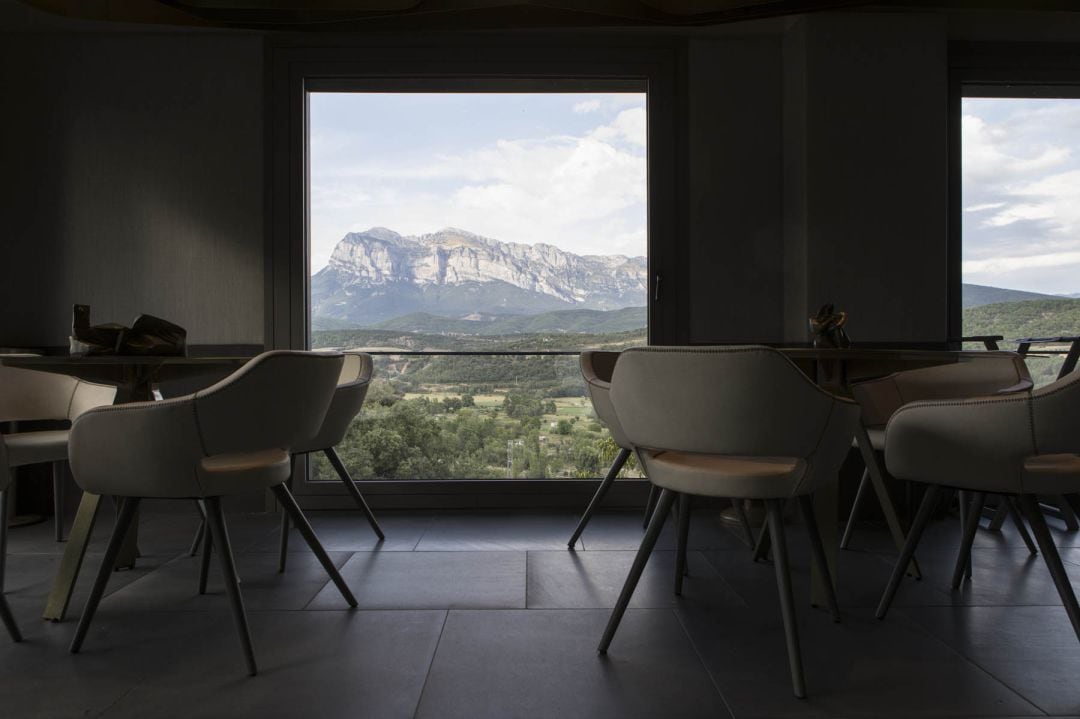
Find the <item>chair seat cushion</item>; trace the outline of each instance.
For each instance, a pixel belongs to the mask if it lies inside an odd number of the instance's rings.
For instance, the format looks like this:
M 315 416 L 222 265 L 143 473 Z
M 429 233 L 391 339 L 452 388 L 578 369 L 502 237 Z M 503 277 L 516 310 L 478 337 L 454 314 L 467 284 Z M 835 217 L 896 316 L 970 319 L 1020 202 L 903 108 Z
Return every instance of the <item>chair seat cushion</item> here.
M 291 470 L 291 459 L 289 453 L 280 449 L 272 449 L 252 452 L 213 455 L 202 459 L 199 464 L 199 480 L 203 490 L 203 496 L 216 496 L 236 494 L 262 490 L 283 483 L 289 478 Z
M 67 460 L 69 430 L 50 430 L 16 433 L 3 435 L 3 441 L 7 450 L 9 467 L 13 467 L 48 462 Z
M 1080 491 L 1080 454 L 1047 454 L 1028 457 L 1024 462 L 1022 483 L 1024 493 L 1053 494 L 1065 494 Z
M 740 498 L 780 498 L 794 494 L 806 470 L 806 461 L 796 458 L 780 457 L 710 455 L 668 451 L 655 453 L 643 452 L 648 477 L 655 485 L 681 493 L 710 496 Z

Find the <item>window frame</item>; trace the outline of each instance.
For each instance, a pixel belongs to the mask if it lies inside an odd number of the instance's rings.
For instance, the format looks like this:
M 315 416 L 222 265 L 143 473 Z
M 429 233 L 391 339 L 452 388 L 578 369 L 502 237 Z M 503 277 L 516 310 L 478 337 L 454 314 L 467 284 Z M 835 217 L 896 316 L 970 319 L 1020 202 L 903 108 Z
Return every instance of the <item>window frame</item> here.
M 1080 58 L 1071 44 L 1051 43 L 956 43 L 949 47 L 948 146 L 948 334 L 951 348 L 959 350 L 963 329 L 962 285 L 963 219 L 962 194 L 963 190 L 962 163 L 962 102 L 965 97 L 1054 98 L 1080 99 Z
M 684 51 L 671 43 L 646 42 L 617 47 L 584 40 L 557 46 L 529 41 L 495 46 L 454 40 L 416 48 L 391 43 L 373 47 L 300 47 L 285 43 L 270 47 L 268 154 L 270 158 L 266 228 L 266 348 L 308 348 L 308 229 L 307 92 L 325 90 L 433 91 L 479 85 L 489 92 L 534 85 L 538 90 L 566 91 L 570 88 L 646 88 L 648 120 L 648 271 L 649 277 L 648 340 L 650 344 L 679 344 L 682 294 L 677 269 L 684 267 L 685 201 L 680 191 L 685 165 L 685 133 L 676 132 L 677 122 L 686 122 L 678 91 Z M 598 479 L 364 480 L 364 493 L 376 507 L 409 507 L 580 506 L 597 487 Z M 340 482 L 308 482 L 305 461 L 299 461 L 293 487 L 303 507 L 321 509 L 353 507 Z M 608 501 L 612 506 L 641 503 L 648 489 L 645 479 L 615 483 Z

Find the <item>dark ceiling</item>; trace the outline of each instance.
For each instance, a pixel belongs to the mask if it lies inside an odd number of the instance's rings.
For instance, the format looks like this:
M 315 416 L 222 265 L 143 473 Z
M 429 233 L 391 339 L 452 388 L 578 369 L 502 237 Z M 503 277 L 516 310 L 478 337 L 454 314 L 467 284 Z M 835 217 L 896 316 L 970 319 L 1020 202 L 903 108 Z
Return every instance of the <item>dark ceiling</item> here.
M 531 0 L 20 0 L 25 4 L 54 14 L 83 19 L 203 27 L 227 27 L 291 31 L 335 31 L 369 29 L 403 30 L 650 26 L 657 27 L 703 26 L 826 10 L 866 7 L 957 10 L 1080 11 L 1079 0 Z

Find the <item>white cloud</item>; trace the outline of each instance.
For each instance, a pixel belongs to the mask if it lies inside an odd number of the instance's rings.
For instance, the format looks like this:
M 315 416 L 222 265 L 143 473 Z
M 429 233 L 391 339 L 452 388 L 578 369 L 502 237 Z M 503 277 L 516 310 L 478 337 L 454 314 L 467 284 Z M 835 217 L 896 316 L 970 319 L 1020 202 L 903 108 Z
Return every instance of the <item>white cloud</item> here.
M 1080 154 L 1073 151 L 1080 142 L 1080 102 L 1072 100 L 997 100 L 965 100 L 962 121 L 963 158 L 964 254 L 962 268 L 964 281 L 1051 293 L 1077 292 L 1080 287 L 1080 272 L 1075 271 L 1080 263 Z
M 452 225 L 500 240 L 528 243 L 545 242 L 579 254 L 644 254 L 647 186 L 646 120 L 644 107 L 622 110 L 609 122 L 577 135 L 554 135 L 535 138 L 503 139 L 455 154 L 416 156 L 396 162 L 380 161 L 318 166 L 313 158 L 311 198 L 312 216 L 312 270 L 321 268 L 334 246 L 345 233 L 382 225 L 406 234 L 422 234 Z
M 601 108 L 601 101 L 594 99 L 592 100 L 582 101 L 574 104 L 572 108 L 574 113 L 583 114 L 593 113 L 599 111 Z

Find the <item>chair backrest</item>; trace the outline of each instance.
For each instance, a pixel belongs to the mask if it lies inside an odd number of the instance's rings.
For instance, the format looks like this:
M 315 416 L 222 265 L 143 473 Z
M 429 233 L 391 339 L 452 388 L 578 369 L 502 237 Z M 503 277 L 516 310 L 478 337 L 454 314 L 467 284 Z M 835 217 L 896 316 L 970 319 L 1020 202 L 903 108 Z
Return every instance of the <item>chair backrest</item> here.
M 635 348 L 623 352 L 615 368 L 611 390 L 612 403 L 629 441 L 638 448 L 726 455 L 791 457 L 806 459 L 823 475 L 837 471 L 850 446 L 859 413 L 857 404 L 824 392 L 779 351 L 763 346 L 696 348 L 657 347 Z
M 1029 390 L 1034 385 L 1022 357 L 1014 352 L 977 352 L 969 359 L 949 364 L 902 371 L 880 378 L 852 385 L 852 394 L 862 408 L 862 422 L 868 426 L 883 426 L 901 406 L 915 401 L 968 398 Z
M 280 350 L 266 352 L 255 357 L 234 373 L 220 382 L 196 393 L 193 398 L 204 449 L 207 455 L 277 448 L 292 450 L 317 432 L 327 411 L 341 371 L 343 356 L 339 353 L 320 353 Z
M 580 368 L 587 387 L 594 410 L 599 418 L 608 428 L 611 436 L 618 446 L 627 449 L 632 448 L 620 424 L 610 399 L 610 384 L 616 365 L 621 353 L 617 351 L 586 351 L 581 353 L 579 360 Z
M 0 365 L 0 422 L 55 420 L 73 420 L 89 408 L 113 403 L 116 393 L 115 387 L 87 382 L 62 374 L 10 367 Z
M 1038 454 L 1080 454 L 1080 372 L 1074 371 L 1060 379 L 1033 392 L 1032 397 L 1032 429 Z
M 373 372 L 373 361 L 371 355 L 364 353 L 345 353 L 341 371 L 332 399 L 321 426 L 316 434 L 294 448 L 294 452 L 299 453 L 327 449 L 335 446 L 342 441 L 353 419 L 359 414 L 368 390 Z

